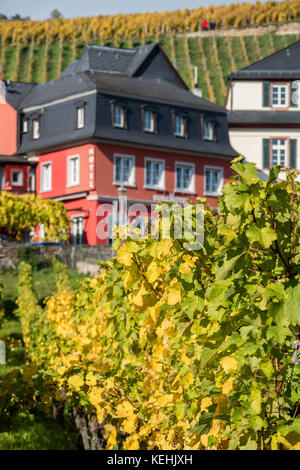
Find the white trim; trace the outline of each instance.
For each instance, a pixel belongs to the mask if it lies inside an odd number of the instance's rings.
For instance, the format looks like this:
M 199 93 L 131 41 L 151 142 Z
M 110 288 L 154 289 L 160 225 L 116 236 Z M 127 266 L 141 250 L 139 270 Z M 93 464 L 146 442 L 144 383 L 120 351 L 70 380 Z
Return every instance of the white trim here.
M 225 168 L 211 165 L 204 165 L 204 179 L 203 177 L 204 185 L 204 195 L 211 196 L 217 196 L 221 195 L 222 188 L 224 184 L 224 169 Z M 221 177 L 218 190 L 216 192 L 206 191 L 206 170 L 220 170 L 221 172 Z
M 74 100 L 75 99 L 80 98 L 94 94 L 97 94 L 97 89 L 86 92 L 72 95 L 70 95 L 70 96 L 44 103 L 38 104 L 40 105 L 32 106 L 27 108 L 23 108 L 22 111 L 25 113 L 33 111 L 38 110 L 43 107 L 49 107 L 58 104 L 63 103 Z
M 85 106 L 81 106 L 76 108 L 76 129 L 83 129 L 85 126 Z
M 136 176 L 135 171 L 135 166 L 136 168 L 135 161 L 135 155 L 123 154 L 119 153 L 115 153 L 113 156 L 114 161 L 113 168 L 113 184 L 119 186 L 123 184 L 124 186 L 131 187 L 136 187 L 135 176 Z M 128 182 L 124 182 L 116 180 L 116 158 L 125 158 L 130 159 L 132 163 L 129 180 Z
M 144 112 L 144 118 L 143 129 L 145 132 L 154 133 L 155 127 L 154 122 L 155 119 L 155 115 L 153 111 L 145 109 Z M 146 128 L 145 126 L 146 120 L 146 113 L 149 113 L 151 115 L 150 124 L 151 124 L 150 128 Z
M 176 161 L 175 162 L 174 181 L 174 192 L 186 193 L 189 194 L 195 194 L 195 163 L 190 162 Z M 176 170 L 177 166 L 188 166 L 192 168 L 192 174 L 190 186 L 190 189 L 177 188 L 177 175 Z
M 76 155 L 71 155 L 67 156 L 67 182 L 66 186 L 67 188 L 70 187 L 78 186 L 80 183 L 80 155 L 78 154 L 74 154 Z M 78 159 L 78 181 L 75 182 L 71 182 L 70 162 L 73 159 Z
M 38 140 L 40 137 L 40 118 L 36 118 L 32 120 L 32 139 L 34 140 Z M 35 127 L 35 125 L 36 123 L 37 127 Z
M 43 193 L 52 191 L 52 161 L 47 161 L 42 163 L 41 162 L 40 171 L 40 193 Z M 43 167 L 50 164 L 50 187 L 45 189 L 44 190 L 43 177 Z
M 289 96 L 288 91 L 288 85 L 286 84 L 277 84 L 275 83 L 271 85 L 271 107 L 276 108 L 288 108 L 289 106 L 288 100 Z M 273 101 L 273 92 L 274 88 L 278 88 L 278 104 L 274 104 Z M 281 104 L 281 88 L 285 88 L 285 104 Z
M 185 119 L 184 117 L 180 115 L 175 113 L 174 124 L 174 135 L 178 137 L 185 137 Z M 177 119 L 181 119 L 182 121 L 181 132 L 179 133 L 176 132 L 176 121 Z
M 23 119 L 22 124 L 22 134 L 27 134 L 29 131 L 29 120 L 30 119 L 27 118 Z
M 144 188 L 147 189 L 152 189 L 165 190 L 165 160 L 152 157 L 144 157 Z M 162 171 L 160 180 L 161 184 L 159 185 L 154 185 L 150 184 L 150 185 L 147 184 L 146 171 L 146 165 L 147 161 L 151 161 L 157 163 L 162 163 Z
M 118 128 L 124 128 L 125 126 L 125 110 L 123 106 L 116 104 L 114 104 L 113 115 L 113 127 Z M 119 124 L 115 122 L 116 114 L 116 110 L 117 108 L 121 109 L 121 124 Z
M 20 187 L 24 185 L 24 170 L 15 168 L 13 169 L 11 169 L 11 185 L 14 186 L 18 186 Z M 13 173 L 20 173 L 21 175 L 21 182 L 15 183 L 13 181 Z
M 213 141 L 214 139 L 214 125 L 212 121 L 204 118 L 203 121 L 203 139 L 206 141 Z M 206 136 L 205 133 L 205 127 L 207 123 L 210 127 L 210 132 L 209 136 Z

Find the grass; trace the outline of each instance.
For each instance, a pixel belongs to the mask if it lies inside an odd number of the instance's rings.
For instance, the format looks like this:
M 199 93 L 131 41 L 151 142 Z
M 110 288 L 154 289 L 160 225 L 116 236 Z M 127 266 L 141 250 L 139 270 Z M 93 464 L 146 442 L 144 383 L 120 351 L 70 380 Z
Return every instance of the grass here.
M 35 421 L 26 416 L 21 416 L 15 425 L 13 431 L 0 432 L 0 450 L 76 450 L 75 437 L 69 437 L 60 425 L 50 417 L 42 417 L 38 416 Z
M 1 419 L 1 409 L 0 411 L 0 450 L 76 450 L 77 435 L 71 427 L 64 428 L 50 416 L 38 411 L 33 412 L 29 410 L 27 414 L 19 411 L 16 416 L 6 419 Z M 16 307 L 18 274 L 17 269 L 11 269 L 0 273 L 0 281 L 4 286 L 3 292 L 4 302 L 4 316 L 0 321 L 0 340 L 4 341 L 6 345 L 6 365 L 0 365 L 0 390 L 1 388 L 1 380 L 13 370 L 22 368 L 29 360 L 23 343 L 21 326 L 19 320 L 14 314 Z M 49 296 L 55 292 L 55 279 L 51 268 L 45 268 L 33 272 L 34 283 L 37 297 L 41 305 L 45 298 Z M 77 287 L 77 280 L 87 277 L 74 271 L 70 271 L 70 277 L 72 288 Z

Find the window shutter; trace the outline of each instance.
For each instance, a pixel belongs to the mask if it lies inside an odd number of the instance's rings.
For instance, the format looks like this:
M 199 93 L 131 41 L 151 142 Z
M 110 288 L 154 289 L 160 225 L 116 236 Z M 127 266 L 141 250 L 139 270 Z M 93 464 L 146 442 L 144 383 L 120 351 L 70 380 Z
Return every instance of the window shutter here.
M 290 165 L 289 165 L 291 169 L 296 169 L 297 167 L 297 140 L 295 139 L 291 139 L 290 142 Z
M 263 82 L 263 107 L 269 107 L 270 105 L 270 82 Z
M 298 107 L 298 83 L 297 81 L 294 81 L 290 82 L 290 107 Z M 294 96 L 294 100 L 293 98 Z
M 263 139 L 263 169 L 270 168 L 270 139 Z

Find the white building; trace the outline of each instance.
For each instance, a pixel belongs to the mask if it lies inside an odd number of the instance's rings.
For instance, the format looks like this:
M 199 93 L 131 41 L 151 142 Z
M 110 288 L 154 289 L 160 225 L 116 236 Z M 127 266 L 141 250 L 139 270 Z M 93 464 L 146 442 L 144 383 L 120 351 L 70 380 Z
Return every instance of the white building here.
M 299 41 L 249 66 L 230 75 L 226 105 L 228 111 L 229 131 L 231 144 L 237 152 L 244 156 L 246 161 L 255 163 L 260 172 L 261 179 L 266 179 L 270 168 L 275 165 L 283 165 L 285 169 L 290 168 L 300 169 L 300 92 L 298 95 L 298 83 L 300 87 L 300 41 Z M 285 173 L 284 169 L 279 176 L 284 179 Z

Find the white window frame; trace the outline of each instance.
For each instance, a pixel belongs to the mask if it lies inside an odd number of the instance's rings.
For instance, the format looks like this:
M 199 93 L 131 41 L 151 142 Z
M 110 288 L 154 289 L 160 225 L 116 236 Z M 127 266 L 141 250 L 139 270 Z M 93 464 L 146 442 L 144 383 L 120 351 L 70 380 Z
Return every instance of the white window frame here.
M 22 124 L 22 133 L 24 134 L 28 133 L 29 129 L 29 123 L 28 119 L 23 119 Z
M 289 97 L 288 92 L 289 92 L 287 84 L 272 84 L 271 91 L 271 98 L 272 104 L 271 102 L 271 107 L 276 108 L 288 108 L 289 106 L 288 99 Z M 273 101 L 273 93 L 275 88 L 279 89 L 278 90 L 278 104 L 274 104 Z M 285 88 L 285 102 L 283 105 L 281 102 L 281 88 Z
M 78 186 L 80 183 L 80 155 L 78 154 L 74 155 L 71 155 L 67 157 L 67 187 L 69 187 Z M 72 170 L 71 165 L 71 161 L 74 160 L 78 160 L 78 172 L 77 179 L 75 180 L 73 180 Z
M 174 135 L 180 137 L 185 137 L 186 129 L 185 130 L 186 124 L 186 119 L 185 117 L 178 114 L 175 114 L 174 119 Z M 181 119 L 182 120 L 181 131 L 179 132 L 176 131 L 176 121 L 177 119 Z
M 11 169 L 11 185 L 14 186 L 20 187 L 23 186 L 24 182 L 24 170 L 20 169 Z M 21 175 L 20 181 L 16 182 L 18 183 L 13 182 L 13 175 L 17 173 Z
M 40 176 L 40 192 L 48 192 L 52 190 L 52 162 L 50 161 L 45 162 L 41 163 Z M 43 168 L 48 165 L 50 165 L 50 176 L 49 178 L 50 182 L 49 187 L 45 187 L 43 177 Z
M 150 110 L 144 110 L 144 130 L 145 132 L 149 132 L 153 133 L 155 129 L 154 123 L 155 117 L 154 112 Z M 150 127 L 146 127 L 146 115 L 149 114 L 151 116 L 150 123 Z
M 204 140 L 211 141 L 215 140 L 214 139 L 214 126 L 213 122 L 207 119 L 204 119 L 203 122 L 203 136 Z M 209 125 L 209 135 L 206 134 L 206 125 Z
M 81 106 L 76 108 L 76 125 L 77 129 L 81 129 L 85 127 L 85 107 L 83 106 Z
M 135 156 L 133 155 L 121 154 L 117 153 L 115 154 L 114 155 L 114 165 L 113 184 L 116 185 L 121 185 L 131 187 L 135 187 Z M 116 162 L 117 158 L 120 158 L 129 159 L 131 163 L 130 172 L 129 181 L 126 182 L 117 180 L 116 177 Z
M 224 168 L 222 167 L 207 165 L 205 165 L 204 168 L 204 195 L 213 196 L 217 196 L 221 195 L 222 190 L 224 183 Z M 221 176 L 218 189 L 216 190 L 218 191 L 207 191 L 206 188 L 206 170 L 219 171 L 221 172 Z
M 288 167 L 288 144 L 289 140 L 288 139 L 276 138 L 272 138 L 271 141 L 271 166 L 279 165 L 284 165 L 284 169 Z M 280 160 L 280 150 L 283 149 L 284 147 L 285 153 L 285 160 L 284 164 L 281 163 Z M 273 163 L 273 148 L 277 149 L 278 151 L 277 159 L 277 163 Z M 284 145 L 281 145 L 281 143 L 277 144 L 274 144 L 274 141 L 281 141 L 283 140 L 284 141 Z
M 123 106 L 115 104 L 113 110 L 113 123 L 114 127 L 120 128 L 124 128 L 125 126 L 125 110 Z M 121 123 L 116 122 L 116 109 L 120 109 L 122 111 L 121 116 Z
M 174 184 L 175 192 L 187 193 L 194 194 L 195 192 L 195 164 L 190 162 L 175 161 L 175 173 Z M 192 170 L 192 174 L 189 188 L 181 188 L 177 187 L 177 168 L 179 167 L 188 167 Z
M 38 140 L 40 137 L 40 119 L 33 119 L 32 122 L 32 137 L 34 140 Z M 35 127 L 35 123 L 37 123 L 37 127 Z
M 149 157 L 145 157 L 144 160 L 144 188 L 151 189 L 165 190 L 165 161 L 166 160 Z M 148 161 L 155 163 L 159 163 L 162 165 L 162 169 L 160 179 L 159 185 L 147 184 L 147 162 L 150 162 Z

